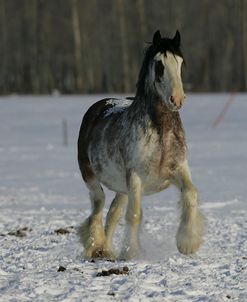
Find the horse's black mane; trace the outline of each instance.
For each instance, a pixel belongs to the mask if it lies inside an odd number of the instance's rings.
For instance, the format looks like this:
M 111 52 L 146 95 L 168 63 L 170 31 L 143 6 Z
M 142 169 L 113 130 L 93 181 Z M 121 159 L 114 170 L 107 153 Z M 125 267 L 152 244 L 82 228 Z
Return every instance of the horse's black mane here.
M 138 80 L 136 85 L 137 89 L 137 92 L 143 91 L 145 87 L 145 78 L 148 72 L 149 65 L 150 61 L 154 58 L 157 53 L 163 53 L 166 55 L 167 51 L 171 52 L 172 54 L 177 55 L 184 59 L 184 57 L 181 50 L 179 45 L 175 44 L 173 39 L 167 38 L 162 38 L 158 44 L 158 45 L 153 44 L 155 43 L 151 43 L 151 45 L 147 47 L 144 53 L 144 59 L 139 73 Z

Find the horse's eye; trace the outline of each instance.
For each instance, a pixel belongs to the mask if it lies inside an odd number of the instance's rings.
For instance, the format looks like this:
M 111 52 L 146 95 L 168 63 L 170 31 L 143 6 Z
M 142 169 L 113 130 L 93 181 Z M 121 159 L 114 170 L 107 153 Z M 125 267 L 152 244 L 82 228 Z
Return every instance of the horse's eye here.
M 161 60 L 156 62 L 155 63 L 155 80 L 159 82 L 161 77 L 163 76 L 164 70 L 164 66 Z

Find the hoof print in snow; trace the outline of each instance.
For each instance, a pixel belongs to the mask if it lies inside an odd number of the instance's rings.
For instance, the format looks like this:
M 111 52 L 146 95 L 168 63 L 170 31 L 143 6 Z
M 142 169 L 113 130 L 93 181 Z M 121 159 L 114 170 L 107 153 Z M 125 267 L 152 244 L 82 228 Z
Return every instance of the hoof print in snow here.
M 124 271 L 126 275 L 127 274 L 129 273 L 129 268 L 126 266 L 123 267 L 123 273 Z
M 67 271 L 66 270 L 66 268 L 62 266 L 59 266 L 58 270 L 56 271 L 61 272 Z
M 106 270 L 102 270 L 102 272 L 97 273 L 96 277 L 107 276 L 114 275 L 112 274 L 119 275 L 128 275 L 129 273 L 129 269 L 126 265 L 125 267 L 122 268 L 124 269 L 111 268 L 113 269 Z
M 91 258 L 93 259 L 88 260 L 88 262 L 93 263 L 97 262 L 94 260 L 96 259 Z
M 67 228 L 60 228 L 55 230 L 54 233 L 56 233 L 58 235 L 63 235 L 71 233 L 74 228 L 74 226 L 70 226 Z
M 60 228 L 54 231 L 57 235 L 61 235 L 68 234 L 71 232 L 69 230 L 62 228 Z
M 29 229 L 26 227 L 13 231 L 9 232 L 8 235 L 13 236 L 19 237 L 21 238 L 27 236 L 27 232 L 33 231 L 31 230 L 33 229 Z
M 108 292 L 107 295 L 112 296 L 114 297 L 115 295 L 115 293 L 113 292 Z
M 74 268 L 73 270 L 83 274 L 83 270 L 82 272 L 79 268 Z
M 231 296 L 230 295 L 226 295 L 226 298 L 231 299 Z
M 117 261 L 114 259 L 105 259 L 105 261 L 109 262 L 113 262 L 113 263 Z

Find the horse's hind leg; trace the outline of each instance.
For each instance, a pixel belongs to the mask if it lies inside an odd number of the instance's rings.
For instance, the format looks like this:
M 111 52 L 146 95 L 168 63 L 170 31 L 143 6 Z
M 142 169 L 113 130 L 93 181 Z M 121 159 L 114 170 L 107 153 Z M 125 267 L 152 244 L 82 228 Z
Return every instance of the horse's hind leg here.
M 176 235 L 177 247 L 180 252 L 184 254 L 188 254 L 195 253 L 199 248 L 202 241 L 203 230 L 204 222 L 204 218 L 202 214 L 198 208 L 198 194 L 196 189 L 192 183 L 189 169 L 187 161 L 182 166 L 177 175 L 174 183 L 178 186 L 181 191 L 181 207 L 182 211 L 181 215 L 180 224 Z
M 94 176 L 89 180 L 85 182 L 90 192 L 90 196 L 92 207 L 92 213 L 84 222 L 80 227 L 78 232 L 85 249 L 84 252 L 84 257 L 88 259 L 100 257 L 101 258 L 108 258 L 110 255 L 109 251 L 106 248 L 106 241 L 105 234 L 102 221 L 102 214 L 105 201 L 105 195 L 101 186 L 98 180 Z
M 121 218 L 123 212 L 123 208 L 124 208 L 128 201 L 128 196 L 124 194 L 117 193 L 115 197 L 112 202 L 106 218 L 105 233 L 106 231 L 106 245 L 108 250 L 112 250 L 112 240 L 116 226 Z

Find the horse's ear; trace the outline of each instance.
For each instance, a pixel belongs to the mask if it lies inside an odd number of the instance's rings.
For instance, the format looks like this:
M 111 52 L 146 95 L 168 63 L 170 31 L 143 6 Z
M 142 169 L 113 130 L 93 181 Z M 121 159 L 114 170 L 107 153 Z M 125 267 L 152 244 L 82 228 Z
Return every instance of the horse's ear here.
M 155 46 L 160 44 L 161 39 L 161 35 L 159 30 L 158 30 L 154 33 L 153 38 L 153 45 L 155 45 Z
M 179 47 L 181 42 L 181 37 L 179 31 L 177 30 L 175 34 L 175 35 L 172 40 L 174 45 L 174 46 Z

